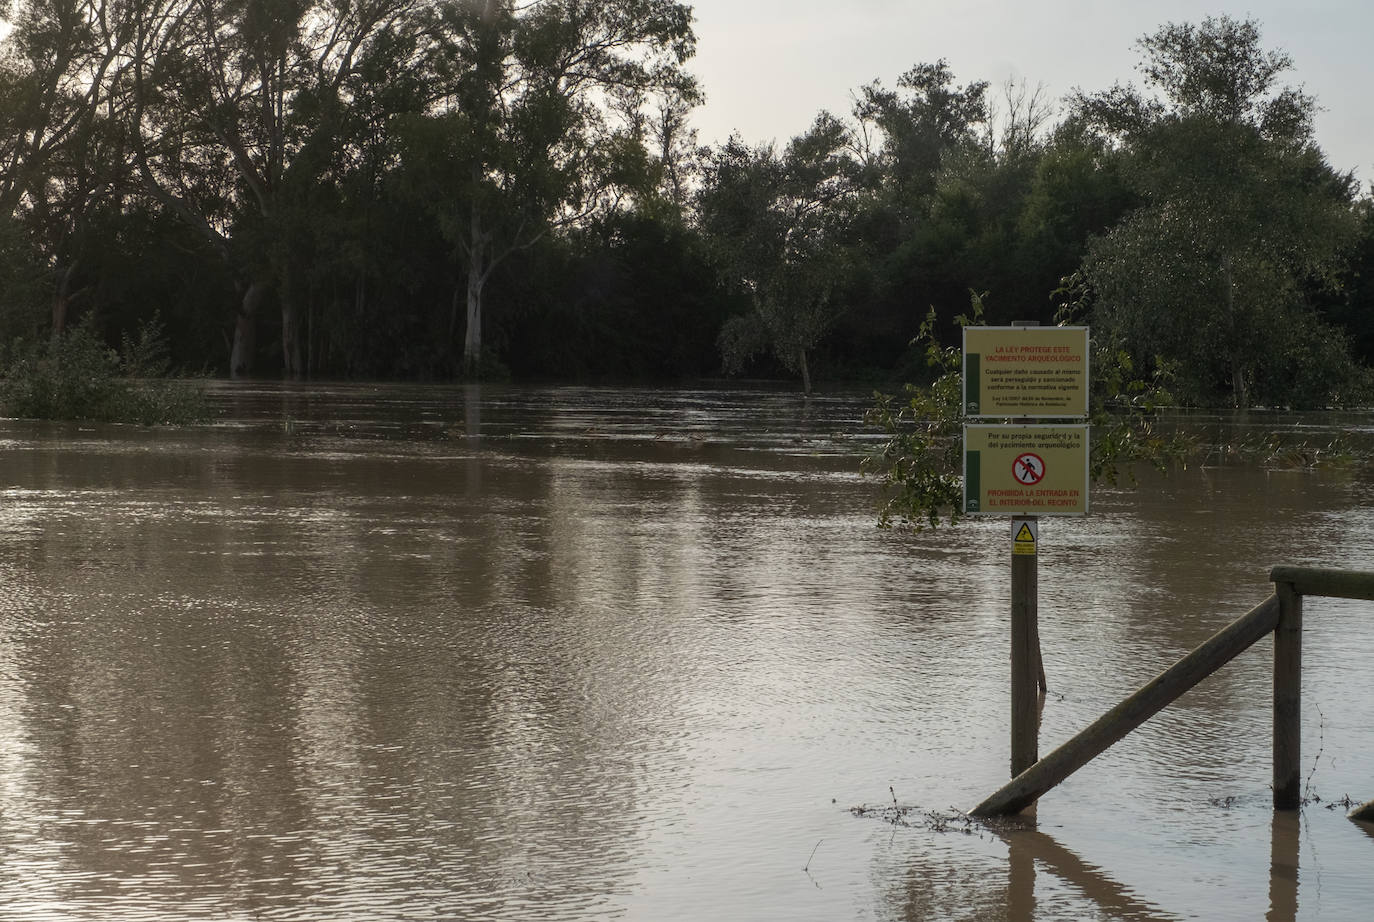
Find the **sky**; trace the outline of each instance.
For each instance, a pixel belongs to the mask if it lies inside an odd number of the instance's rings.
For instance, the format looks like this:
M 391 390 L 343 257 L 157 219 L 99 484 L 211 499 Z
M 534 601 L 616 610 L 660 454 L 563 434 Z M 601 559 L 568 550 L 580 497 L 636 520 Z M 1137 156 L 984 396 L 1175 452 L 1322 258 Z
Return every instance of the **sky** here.
M 1366 0 L 1259 0 L 1211 5 L 1180 0 L 825 0 L 686 0 L 694 9 L 698 49 L 689 69 L 699 77 L 708 99 L 693 118 L 701 143 L 719 143 L 737 130 L 750 144 L 776 140 L 780 145 L 807 128 L 821 109 L 847 116 L 856 89 L 876 79 L 891 89 L 900 75 L 917 63 L 946 59 L 958 85 L 988 80 L 990 98 L 997 99 L 1009 78 L 1043 90 L 1056 103 L 1077 87 L 1092 93 L 1118 83 L 1139 83 L 1137 40 L 1166 23 L 1196 22 L 1222 14 L 1259 21 L 1263 47 L 1287 51 L 1295 66 L 1280 79 L 1315 96 L 1321 109 L 1316 118 L 1316 138 L 1334 168 L 1355 171 L 1367 189 L 1374 176 L 1374 62 L 1369 43 L 1374 33 L 1374 4 Z

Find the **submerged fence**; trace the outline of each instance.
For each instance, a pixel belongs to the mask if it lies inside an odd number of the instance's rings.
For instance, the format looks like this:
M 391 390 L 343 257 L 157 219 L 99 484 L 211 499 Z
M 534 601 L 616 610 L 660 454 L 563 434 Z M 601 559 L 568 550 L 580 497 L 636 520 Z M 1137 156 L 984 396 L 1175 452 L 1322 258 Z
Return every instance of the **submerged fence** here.
M 1300 739 L 1303 597 L 1309 595 L 1374 601 L 1374 573 L 1293 566 L 1276 566 L 1269 571 L 1274 593 L 1212 637 L 1068 741 L 1026 769 L 970 811 L 975 816 L 1004 815 L 1020 811 L 1269 633 L 1274 634 L 1273 693 L 1273 800 L 1275 809 L 1296 809 L 1300 802 Z

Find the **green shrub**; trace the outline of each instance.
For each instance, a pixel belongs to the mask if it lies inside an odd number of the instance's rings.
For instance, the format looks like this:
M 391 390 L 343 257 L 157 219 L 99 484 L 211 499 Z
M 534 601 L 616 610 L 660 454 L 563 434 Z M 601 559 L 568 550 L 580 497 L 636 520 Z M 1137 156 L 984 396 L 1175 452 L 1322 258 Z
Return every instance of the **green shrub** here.
M 210 414 L 203 389 L 193 381 L 164 378 L 169 366 L 160 324 L 156 318 L 142 326 L 136 338 L 123 337 L 121 350 L 108 349 L 85 321 L 61 336 L 39 344 L 14 342 L 5 357 L 0 385 L 0 409 L 8 416 L 38 419 L 128 422 L 146 425 L 188 424 L 207 420 Z

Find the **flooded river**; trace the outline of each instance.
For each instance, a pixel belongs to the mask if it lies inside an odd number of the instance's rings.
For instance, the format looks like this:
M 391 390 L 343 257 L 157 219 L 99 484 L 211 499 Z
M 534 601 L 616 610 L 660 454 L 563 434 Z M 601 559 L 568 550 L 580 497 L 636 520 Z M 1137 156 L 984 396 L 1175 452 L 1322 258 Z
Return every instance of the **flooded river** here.
M 1033 822 L 988 829 L 948 819 L 998 788 L 1008 774 L 1008 523 L 991 519 L 913 536 L 874 528 L 874 484 L 860 477 L 862 397 L 797 398 L 776 392 L 217 385 L 218 423 L 181 430 L 0 421 L 0 918 L 20 920 L 840 920 L 1051 919 L 1368 920 L 1374 898 L 1374 830 L 1353 824 L 1333 801 L 1374 799 L 1374 603 L 1309 599 L 1304 652 L 1304 811 L 1276 818 L 1270 808 L 1270 641 L 1263 642 L 1044 797 Z M 1044 520 L 1040 536 L 1041 633 L 1049 680 L 1040 751 L 1046 752 L 1268 594 L 1267 567 L 1282 562 L 1374 569 L 1374 476 L 1368 468 L 1271 470 L 1236 464 L 1194 469 L 1132 489 L 1097 489 L 1089 518 Z M 1365 416 L 1229 420 L 1236 427 L 1302 422 L 1314 433 L 1374 427 Z

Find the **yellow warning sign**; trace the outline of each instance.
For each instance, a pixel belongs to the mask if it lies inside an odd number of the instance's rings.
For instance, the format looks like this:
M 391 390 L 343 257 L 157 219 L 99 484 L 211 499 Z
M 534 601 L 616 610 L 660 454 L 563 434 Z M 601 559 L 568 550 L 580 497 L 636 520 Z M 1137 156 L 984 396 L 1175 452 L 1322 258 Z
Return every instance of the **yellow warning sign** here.
M 1019 519 L 1012 522 L 1013 533 L 1012 554 L 1020 556 L 1035 556 L 1037 552 L 1038 527 L 1036 523 Z

